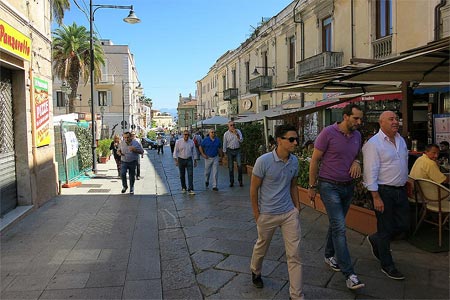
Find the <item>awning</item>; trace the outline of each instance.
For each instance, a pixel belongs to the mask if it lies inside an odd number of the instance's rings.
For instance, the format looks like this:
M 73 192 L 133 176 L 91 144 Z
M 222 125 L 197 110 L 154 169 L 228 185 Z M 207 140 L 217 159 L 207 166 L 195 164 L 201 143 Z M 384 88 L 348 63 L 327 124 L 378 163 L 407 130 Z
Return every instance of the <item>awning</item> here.
M 399 84 L 403 81 L 422 83 L 450 83 L 449 62 L 449 56 L 450 38 L 448 37 L 424 46 L 407 51 L 396 57 L 385 60 L 373 66 L 368 67 L 345 76 L 338 81 L 348 84 L 362 82 L 374 82 L 379 81 L 390 82 L 393 84 Z
M 332 101 L 328 100 L 323 100 L 310 105 L 309 106 L 292 109 L 285 109 L 284 110 L 282 106 L 278 106 L 272 109 L 266 110 L 234 121 L 237 123 L 242 123 L 258 121 L 262 120 L 266 118 L 270 120 L 283 119 L 290 116 L 295 115 L 299 117 L 305 115 L 320 111 L 337 104 L 347 102 L 354 98 L 363 95 L 360 93 L 358 94 L 350 94 L 342 95 L 338 96 L 336 100 Z

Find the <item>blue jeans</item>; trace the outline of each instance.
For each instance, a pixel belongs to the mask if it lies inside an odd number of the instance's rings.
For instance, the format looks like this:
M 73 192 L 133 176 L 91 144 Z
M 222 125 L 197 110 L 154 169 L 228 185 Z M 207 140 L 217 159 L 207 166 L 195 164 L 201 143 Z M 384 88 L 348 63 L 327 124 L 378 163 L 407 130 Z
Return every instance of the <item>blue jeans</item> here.
M 322 181 L 319 180 L 319 185 L 320 195 L 326 209 L 329 220 L 329 226 L 326 240 L 325 253 L 325 257 L 330 257 L 335 256 L 342 272 L 347 277 L 354 273 L 351 260 L 350 254 L 348 250 L 346 238 L 346 231 L 345 218 L 351 203 L 354 188 L 354 184 L 346 185 L 339 185 Z
M 384 212 L 382 213 L 376 211 L 377 223 L 377 232 L 370 237 L 378 250 L 381 264 L 382 267 L 387 268 L 394 266 L 394 264 L 390 249 L 390 242 L 393 236 L 399 233 L 406 232 L 409 230 L 410 214 L 408 201 L 406 187 L 392 187 L 379 185 L 378 191 L 384 204 Z
M 182 189 L 186 189 L 185 172 L 187 168 L 188 178 L 188 182 L 189 190 L 193 190 L 193 160 L 191 156 L 190 158 L 186 159 L 178 158 L 178 165 L 180 174 L 180 178 Z
M 129 171 L 129 174 L 130 188 L 133 188 L 134 186 L 136 175 L 137 160 L 129 162 L 122 161 L 121 164 L 121 176 L 123 189 L 128 187 L 127 182 L 127 171 Z
M 238 179 L 239 183 L 242 183 L 242 171 L 241 154 L 240 149 L 233 149 L 227 148 L 226 153 L 227 154 L 229 173 L 230 183 L 234 183 L 234 159 L 237 163 L 238 171 Z

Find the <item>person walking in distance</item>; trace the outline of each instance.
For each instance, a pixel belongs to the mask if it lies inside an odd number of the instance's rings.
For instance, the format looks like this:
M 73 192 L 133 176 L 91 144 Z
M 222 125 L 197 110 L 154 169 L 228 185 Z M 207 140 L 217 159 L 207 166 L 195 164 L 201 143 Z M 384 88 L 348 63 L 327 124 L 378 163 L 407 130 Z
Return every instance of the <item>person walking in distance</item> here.
M 299 215 L 300 207 L 297 184 L 298 166 L 298 158 L 292 154 L 298 144 L 298 137 L 295 126 L 289 125 L 281 125 L 276 128 L 275 133 L 278 146 L 271 152 L 263 154 L 256 160 L 251 178 L 250 195 L 253 213 L 257 227 L 258 237 L 253 249 L 250 267 L 252 274 L 252 281 L 255 287 L 263 288 L 264 284 L 261 277 L 263 260 L 269 246 L 275 230 L 280 227 L 284 241 L 289 278 L 289 289 L 290 299 L 304 299 L 303 291 L 302 270 L 300 251 L 301 232 Z
M 178 166 L 180 174 L 180 179 L 183 193 L 186 192 L 186 187 L 185 174 L 187 169 L 188 177 L 188 193 L 191 195 L 195 195 L 193 184 L 193 167 L 197 167 L 197 162 L 195 159 L 195 147 L 193 141 L 189 137 L 189 133 L 186 129 L 183 134 L 183 138 L 176 141 L 173 157 L 175 161 L 176 166 Z
M 218 175 L 219 157 L 223 156 L 220 139 L 215 136 L 215 129 L 210 129 L 208 136 L 203 139 L 201 144 L 199 148 L 201 155 L 205 160 L 205 167 L 204 171 L 205 179 L 205 184 L 207 188 L 209 185 L 210 174 L 212 179 L 212 187 L 213 191 L 218 191 L 217 182 L 218 184 Z
M 243 136 L 240 130 L 235 128 L 235 124 L 234 121 L 228 121 L 228 131 L 225 132 L 223 139 L 223 153 L 227 155 L 229 172 L 230 183 L 229 187 L 233 187 L 234 183 L 234 161 L 238 162 L 237 163 L 238 171 L 238 181 L 240 186 L 243 186 L 242 175 L 241 153 L 240 149 L 240 145 L 243 141 Z
M 162 136 L 160 135 L 158 135 L 156 140 L 157 144 L 157 149 L 159 155 L 160 151 L 163 155 L 164 153 L 164 142 L 165 142 Z
M 348 288 L 354 290 L 364 287 L 364 284 L 360 281 L 355 273 L 347 245 L 345 219 L 350 206 L 354 190 L 354 179 L 361 176 L 360 162 L 357 158 L 360 153 L 362 142 L 361 135 L 358 129 L 362 122 L 363 113 L 359 106 L 350 103 L 343 109 L 343 120 L 339 123 L 328 126 L 321 131 L 315 142 L 309 170 L 309 188 L 308 193 L 310 198 L 313 202 L 319 189 L 321 198 L 326 208 L 329 224 L 325 247 L 325 262 L 334 271 L 341 271 L 346 278 L 346 284 Z M 319 171 L 319 161 L 321 162 Z
M 177 138 L 175 134 L 173 133 L 172 132 L 169 140 L 170 147 L 171 149 L 171 153 L 173 154 L 175 146 L 175 145 Z
M 116 163 L 118 174 L 117 176 L 121 177 L 121 157 L 119 153 L 118 153 L 120 141 L 120 137 L 118 135 L 114 135 L 113 140 L 111 143 L 110 147 L 110 151 L 111 149 Z
M 406 187 L 406 183 L 408 179 L 408 151 L 405 141 L 398 132 L 399 128 L 399 120 L 397 115 L 391 111 L 386 111 L 381 114 L 379 119 L 380 129 L 377 134 L 367 141 L 363 147 L 364 169 L 363 176 L 365 185 L 371 193 L 374 207 L 377 219 L 377 232 L 367 237 L 368 242 L 371 247 L 372 253 L 380 262 L 382 272 L 391 279 L 402 280 L 406 277 L 395 267 L 390 248 L 390 242 L 393 237 L 409 230 L 409 218 L 410 214 Z
M 144 157 L 144 155 L 143 153 L 138 156 L 138 158 L 136 168 L 136 180 L 140 180 L 140 159 Z M 141 146 L 142 148 L 142 145 L 138 139 L 136 139 L 136 134 L 133 130 L 131 133 L 131 137 L 133 141 L 134 140 L 138 142 Z
M 118 152 L 121 156 L 121 171 L 122 187 L 123 187 L 121 192 L 125 193 L 128 188 L 127 179 L 127 171 L 129 172 L 130 194 L 134 194 L 134 190 L 135 176 L 136 168 L 139 155 L 143 154 L 143 149 L 141 145 L 137 141 L 132 139 L 130 132 L 125 132 L 123 135 L 124 140 L 120 143 Z

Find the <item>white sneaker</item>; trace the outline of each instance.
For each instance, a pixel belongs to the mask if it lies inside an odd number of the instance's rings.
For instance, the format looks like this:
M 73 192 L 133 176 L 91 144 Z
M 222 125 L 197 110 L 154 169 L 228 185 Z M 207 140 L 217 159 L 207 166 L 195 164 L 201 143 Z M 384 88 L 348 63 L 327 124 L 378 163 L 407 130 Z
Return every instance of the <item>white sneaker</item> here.
M 347 287 L 350 289 L 355 290 L 361 288 L 362 288 L 366 285 L 362 283 L 355 274 L 352 274 L 347 278 L 346 283 Z
M 340 272 L 341 270 L 335 258 L 336 257 L 328 257 L 330 258 L 325 257 L 324 260 L 326 264 L 330 266 L 330 267 L 333 271 Z
M 186 193 L 186 189 L 183 188 L 182 191 L 182 193 Z
M 195 195 L 195 192 L 192 190 L 188 190 L 188 194 L 191 195 Z

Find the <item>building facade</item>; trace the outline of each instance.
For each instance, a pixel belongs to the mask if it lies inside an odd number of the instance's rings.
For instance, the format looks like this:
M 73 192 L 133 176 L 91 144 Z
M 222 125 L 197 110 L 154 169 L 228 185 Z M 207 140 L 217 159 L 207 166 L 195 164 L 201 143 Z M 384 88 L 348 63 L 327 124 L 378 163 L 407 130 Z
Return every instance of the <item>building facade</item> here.
M 344 0 L 299 0 L 294 1 L 273 17 L 258 24 L 253 34 L 236 49 L 227 51 L 210 68 L 207 74 L 197 82 L 197 94 L 201 116 L 209 116 L 213 110 L 219 115 L 230 117 L 242 117 L 285 105 L 303 107 L 321 100 L 334 98 L 338 93 L 314 92 L 303 93 L 294 89 L 285 92 L 278 87 L 305 82 L 305 79 L 323 72 L 345 67 L 360 68 L 397 56 L 403 52 L 448 36 L 449 12 L 449 2 L 437 0 L 424 1 L 418 0 L 370 0 L 366 1 Z M 318 127 L 324 126 L 329 117 L 325 116 L 324 111 L 318 115 Z M 269 126 L 269 130 L 283 121 L 274 121 Z M 385 97 L 384 100 L 396 100 L 395 92 L 391 99 Z
M 51 104 L 52 100 L 51 40 L 51 28 L 50 1 L 17 1 L 1 0 L 0 5 L 0 116 L 0 216 L 4 217 L 7 213 L 16 213 L 20 214 L 31 208 L 37 208 L 57 194 L 58 186 L 58 181 L 55 163 L 55 155 L 52 119 L 53 108 Z
M 147 124 L 151 124 L 150 115 L 151 104 L 145 100 L 143 88 L 140 83 L 137 69 L 133 55 L 127 45 L 116 45 L 110 40 L 105 39 L 100 41 L 105 54 L 105 64 L 102 68 L 102 75 L 100 81 L 94 85 L 95 116 L 98 121 L 98 138 L 105 138 L 127 131 L 133 130 L 141 134 L 145 134 L 147 129 Z M 77 92 L 79 103 L 76 107 L 76 111 L 90 120 L 90 86 L 89 81 L 86 85 L 80 77 L 80 83 Z M 67 113 L 67 102 L 57 100 L 60 99 L 68 99 L 64 94 L 63 83 L 56 78 L 54 85 L 54 97 L 55 101 L 53 103 L 55 115 L 63 114 Z M 100 127 L 102 133 L 100 137 Z

